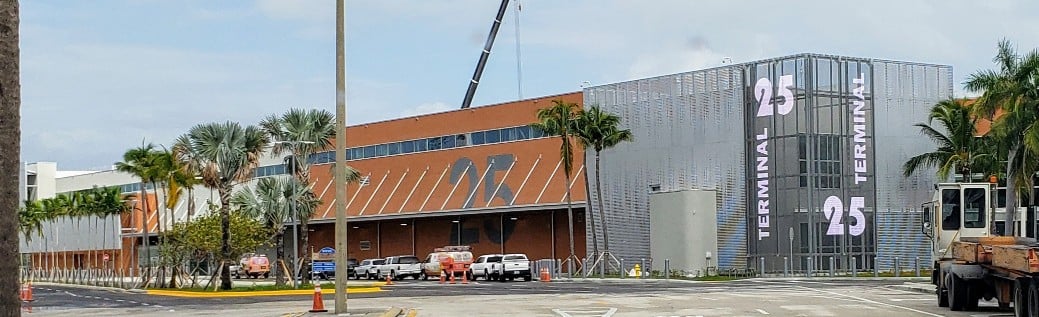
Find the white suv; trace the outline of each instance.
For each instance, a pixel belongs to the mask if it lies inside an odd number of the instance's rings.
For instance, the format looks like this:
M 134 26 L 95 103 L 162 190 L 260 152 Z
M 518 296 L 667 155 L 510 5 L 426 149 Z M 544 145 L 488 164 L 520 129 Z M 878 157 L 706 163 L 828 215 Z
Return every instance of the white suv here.
M 486 280 L 491 280 L 490 270 L 491 264 L 496 263 L 501 261 L 502 254 L 490 254 L 486 255 L 483 255 L 474 260 L 470 266 L 470 276 L 472 276 L 474 280 L 478 277 L 482 276 Z
M 377 278 L 377 272 L 378 266 L 384 264 L 385 259 L 364 259 L 359 265 L 354 268 L 354 278 L 357 279 L 363 278 L 368 279 L 373 279 Z

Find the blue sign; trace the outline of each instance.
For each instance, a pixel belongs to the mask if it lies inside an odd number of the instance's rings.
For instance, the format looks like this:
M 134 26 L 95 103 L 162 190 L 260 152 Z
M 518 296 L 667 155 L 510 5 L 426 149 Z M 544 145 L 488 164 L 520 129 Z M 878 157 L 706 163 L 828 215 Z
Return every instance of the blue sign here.
M 321 249 L 320 249 L 318 253 L 321 254 L 335 254 L 335 249 L 330 247 L 325 247 Z
M 333 262 L 313 262 L 313 271 L 316 272 L 334 272 L 335 270 L 335 263 Z

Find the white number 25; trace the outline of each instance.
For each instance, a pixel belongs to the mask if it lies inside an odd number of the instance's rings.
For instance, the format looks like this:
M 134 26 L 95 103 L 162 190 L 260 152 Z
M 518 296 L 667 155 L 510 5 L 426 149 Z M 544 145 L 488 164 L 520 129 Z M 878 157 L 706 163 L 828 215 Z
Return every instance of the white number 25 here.
M 826 235 L 837 236 L 845 235 L 843 220 L 844 205 L 840 198 L 835 196 L 830 196 L 824 201 L 823 210 L 825 216 L 830 222 Z M 862 210 L 865 208 L 865 201 L 863 197 L 851 197 L 849 208 L 849 216 L 855 219 L 855 224 L 848 224 L 849 233 L 853 236 L 860 236 L 865 232 L 866 220 Z
M 791 90 L 794 86 L 793 75 L 781 75 L 779 78 L 778 96 L 783 98 L 782 103 L 778 103 L 778 100 L 773 100 L 773 86 L 771 81 L 767 78 L 762 78 L 758 80 L 755 86 L 754 94 L 759 104 L 759 108 L 756 116 L 760 117 L 767 116 L 771 116 L 776 114 L 785 115 L 792 111 L 794 104 L 794 96 Z

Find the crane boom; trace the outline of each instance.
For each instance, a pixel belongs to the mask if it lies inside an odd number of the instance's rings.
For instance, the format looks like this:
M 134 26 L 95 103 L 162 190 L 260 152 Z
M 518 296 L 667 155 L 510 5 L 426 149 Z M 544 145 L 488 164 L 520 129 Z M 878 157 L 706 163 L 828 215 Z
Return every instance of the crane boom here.
M 478 84 L 487 61 L 497 33 L 506 10 L 508 6 L 509 0 L 502 0 L 501 4 L 498 11 L 485 44 L 484 48 L 481 54 L 476 68 L 461 106 L 462 109 L 469 108 L 476 91 Z

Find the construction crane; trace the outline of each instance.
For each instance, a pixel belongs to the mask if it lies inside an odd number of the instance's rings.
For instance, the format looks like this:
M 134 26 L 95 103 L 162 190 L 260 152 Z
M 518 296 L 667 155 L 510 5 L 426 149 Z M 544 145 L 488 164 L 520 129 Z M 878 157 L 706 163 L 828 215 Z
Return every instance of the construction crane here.
M 470 107 L 472 100 L 474 96 L 492 47 L 503 18 L 508 6 L 509 0 L 502 0 L 502 1 L 492 26 L 474 73 L 463 101 L 461 108 L 465 109 Z

